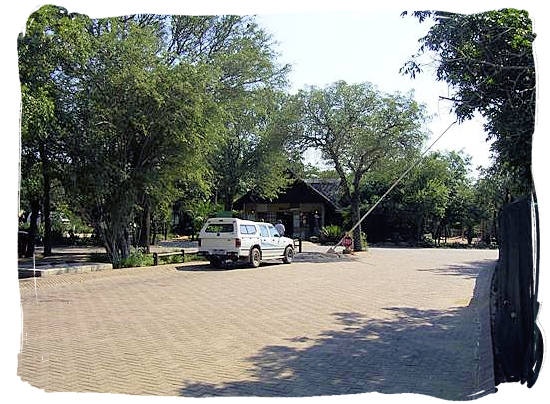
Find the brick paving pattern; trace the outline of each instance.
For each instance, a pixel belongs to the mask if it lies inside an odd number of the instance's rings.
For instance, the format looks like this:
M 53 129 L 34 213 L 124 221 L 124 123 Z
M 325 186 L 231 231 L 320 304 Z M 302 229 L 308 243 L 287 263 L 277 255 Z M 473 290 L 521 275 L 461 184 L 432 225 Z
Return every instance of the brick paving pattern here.
M 473 250 L 371 249 L 354 260 L 263 265 L 258 269 L 210 270 L 207 266 L 191 264 L 61 275 L 35 280 L 20 280 L 23 315 L 23 331 L 18 373 L 22 380 L 47 391 L 100 392 L 157 395 L 210 396 L 304 396 L 369 392 L 396 393 L 408 392 L 425 394 L 448 399 L 466 399 L 493 391 L 492 361 L 488 323 L 488 285 L 498 251 Z

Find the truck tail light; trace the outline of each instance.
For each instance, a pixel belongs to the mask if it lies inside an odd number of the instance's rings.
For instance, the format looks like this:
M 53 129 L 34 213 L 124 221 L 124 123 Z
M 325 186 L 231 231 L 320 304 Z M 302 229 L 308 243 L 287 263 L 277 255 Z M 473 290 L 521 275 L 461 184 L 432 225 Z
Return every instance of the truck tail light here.
M 201 247 L 201 240 L 199 237 L 198 242 L 198 247 Z
M 241 246 L 241 240 L 242 239 L 239 238 L 235 239 L 235 246 L 236 248 L 240 248 Z

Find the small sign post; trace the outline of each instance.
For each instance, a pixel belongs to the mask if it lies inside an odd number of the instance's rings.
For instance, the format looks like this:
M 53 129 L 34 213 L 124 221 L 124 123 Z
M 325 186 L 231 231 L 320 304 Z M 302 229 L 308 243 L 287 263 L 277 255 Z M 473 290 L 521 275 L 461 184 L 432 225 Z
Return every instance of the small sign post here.
M 344 252 L 347 253 L 351 253 L 351 248 L 353 244 L 353 239 L 349 236 L 345 236 L 342 242 L 342 244 L 344 247 Z

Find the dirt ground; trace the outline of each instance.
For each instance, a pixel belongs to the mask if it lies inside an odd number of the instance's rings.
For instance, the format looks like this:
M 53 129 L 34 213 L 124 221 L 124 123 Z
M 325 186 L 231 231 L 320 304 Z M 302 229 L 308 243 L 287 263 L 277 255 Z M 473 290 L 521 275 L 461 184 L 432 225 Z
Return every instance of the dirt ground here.
M 267 263 L 256 269 L 211 270 L 207 265 L 190 264 L 60 275 L 41 279 L 19 280 L 23 313 L 23 331 L 18 373 L 22 380 L 47 391 L 77 391 L 186 396 L 303 396 L 371 392 L 394 393 L 413 392 L 449 399 L 467 399 L 494 391 L 488 305 L 489 281 L 498 254 L 495 250 L 399 249 L 373 248 L 352 258 L 304 256 L 293 264 Z

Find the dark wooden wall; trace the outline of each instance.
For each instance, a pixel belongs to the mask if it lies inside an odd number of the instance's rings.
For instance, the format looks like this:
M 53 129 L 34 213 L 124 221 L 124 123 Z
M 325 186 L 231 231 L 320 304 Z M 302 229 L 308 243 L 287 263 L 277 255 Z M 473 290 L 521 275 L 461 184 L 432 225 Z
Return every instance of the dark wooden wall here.
M 543 351 L 541 333 L 535 322 L 537 316 L 539 304 L 537 300 L 538 288 L 538 223 L 535 198 L 528 197 L 505 206 L 499 216 L 499 261 L 493 277 L 491 295 L 491 313 L 494 359 L 495 383 L 510 382 L 526 382 L 529 388 L 536 382 L 542 359 Z

